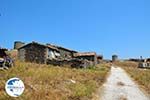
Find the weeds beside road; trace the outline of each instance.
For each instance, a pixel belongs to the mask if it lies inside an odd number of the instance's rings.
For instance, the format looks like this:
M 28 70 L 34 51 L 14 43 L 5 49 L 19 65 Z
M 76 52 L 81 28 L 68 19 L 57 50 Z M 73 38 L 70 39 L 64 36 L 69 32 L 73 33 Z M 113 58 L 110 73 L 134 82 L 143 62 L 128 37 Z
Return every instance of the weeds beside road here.
M 115 63 L 116 65 L 121 67 L 125 69 L 128 74 L 129 72 L 129 74 L 135 81 L 139 83 L 139 84 L 143 89 L 147 91 L 147 92 L 150 97 L 150 69 L 146 69 L 138 68 L 138 63 L 134 62 L 129 62 L 125 61 L 127 62 L 119 62 Z

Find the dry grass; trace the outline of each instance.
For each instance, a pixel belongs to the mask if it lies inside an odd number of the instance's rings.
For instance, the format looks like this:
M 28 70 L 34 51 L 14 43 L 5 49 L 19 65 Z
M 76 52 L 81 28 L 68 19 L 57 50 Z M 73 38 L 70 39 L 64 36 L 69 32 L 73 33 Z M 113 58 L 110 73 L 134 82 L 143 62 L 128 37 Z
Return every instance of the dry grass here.
M 144 69 L 138 68 L 138 63 L 132 62 L 117 62 L 116 64 L 121 67 L 123 67 L 126 71 L 127 72 L 129 73 L 132 78 L 134 78 L 134 80 L 138 82 L 141 87 L 145 89 L 148 93 L 149 96 L 150 94 L 150 69 Z
M 89 100 L 92 98 L 92 94 L 95 92 L 98 87 L 102 85 L 102 84 L 105 80 L 107 73 L 110 70 L 109 65 L 99 65 L 95 68 L 87 69 L 75 69 L 60 67 L 56 67 L 49 65 L 42 65 L 30 63 L 25 63 L 17 61 L 15 65 L 17 65 L 15 67 L 11 68 L 8 70 L 0 71 L 0 100 Z M 13 77 L 17 77 L 24 81 L 25 87 L 25 89 L 24 94 L 17 98 L 13 98 L 9 96 L 6 94 L 4 89 L 5 83 L 8 79 Z

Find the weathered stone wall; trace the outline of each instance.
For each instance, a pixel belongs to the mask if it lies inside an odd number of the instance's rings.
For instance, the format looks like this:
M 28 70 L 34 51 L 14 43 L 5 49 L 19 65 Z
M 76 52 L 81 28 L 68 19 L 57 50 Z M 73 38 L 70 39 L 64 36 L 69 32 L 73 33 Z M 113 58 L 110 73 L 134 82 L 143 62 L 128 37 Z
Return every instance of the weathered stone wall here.
M 42 46 L 36 44 L 33 44 L 29 45 L 29 46 L 25 48 L 25 61 L 28 62 L 44 63 L 46 63 L 46 48 Z
M 58 48 L 61 56 L 63 59 L 67 59 L 72 58 L 73 55 L 72 52 L 66 50 L 61 48 Z
M 19 49 L 18 53 L 18 57 L 20 61 L 25 61 L 25 53 L 26 53 L 24 48 L 20 49 Z
M 75 57 L 82 60 L 87 60 L 93 62 L 94 65 L 98 64 L 97 63 L 97 56 L 93 56 L 95 55 L 91 56 L 81 56 Z
M 68 65 L 72 67 L 73 68 L 87 68 L 94 65 L 95 64 L 91 61 L 85 60 L 77 59 L 73 58 L 75 59 L 61 60 L 57 60 L 53 59 L 53 60 L 48 59 L 47 62 L 47 64 L 49 64 L 57 66 L 63 66 Z

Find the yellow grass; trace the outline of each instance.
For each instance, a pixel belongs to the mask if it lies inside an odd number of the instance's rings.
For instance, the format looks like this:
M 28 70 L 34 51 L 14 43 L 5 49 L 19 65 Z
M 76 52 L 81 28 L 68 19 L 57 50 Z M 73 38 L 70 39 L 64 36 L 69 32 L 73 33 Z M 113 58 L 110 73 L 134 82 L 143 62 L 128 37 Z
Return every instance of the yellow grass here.
M 150 69 L 144 69 L 138 68 L 138 63 L 134 62 L 117 62 L 116 64 L 119 66 L 124 68 L 134 80 L 138 82 L 140 86 L 148 92 L 148 95 L 150 95 Z
M 15 65 L 17 65 L 15 67 L 11 68 L 8 70 L 3 70 L 5 71 L 0 70 L 0 100 L 91 100 L 93 94 L 99 86 L 103 85 L 102 84 L 105 80 L 107 73 L 110 69 L 108 65 L 99 65 L 95 68 L 87 69 L 74 69 L 62 67 L 58 67 L 49 65 L 44 65 L 29 63 L 25 63 L 17 61 Z M 6 94 L 4 89 L 6 81 L 10 78 L 12 78 L 13 77 L 17 77 L 21 79 L 24 83 L 25 85 L 25 89 L 24 93 L 20 97 L 16 98 L 11 97 Z

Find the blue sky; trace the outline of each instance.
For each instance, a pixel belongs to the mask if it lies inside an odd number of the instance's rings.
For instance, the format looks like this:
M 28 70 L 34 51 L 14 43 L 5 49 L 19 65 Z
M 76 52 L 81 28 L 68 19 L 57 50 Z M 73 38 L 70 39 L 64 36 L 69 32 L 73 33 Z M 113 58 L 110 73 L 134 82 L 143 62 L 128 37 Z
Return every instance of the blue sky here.
M 13 48 L 13 41 L 20 41 L 27 42 L 35 41 L 43 43 L 51 43 L 60 45 L 68 48 L 77 50 L 82 52 L 87 51 L 95 51 L 99 54 L 103 54 L 105 58 L 111 58 L 111 54 L 118 54 L 122 58 L 139 57 L 141 54 L 144 57 L 150 57 L 150 45 L 149 47 L 150 39 L 150 0 L 0 0 L 0 47 Z

